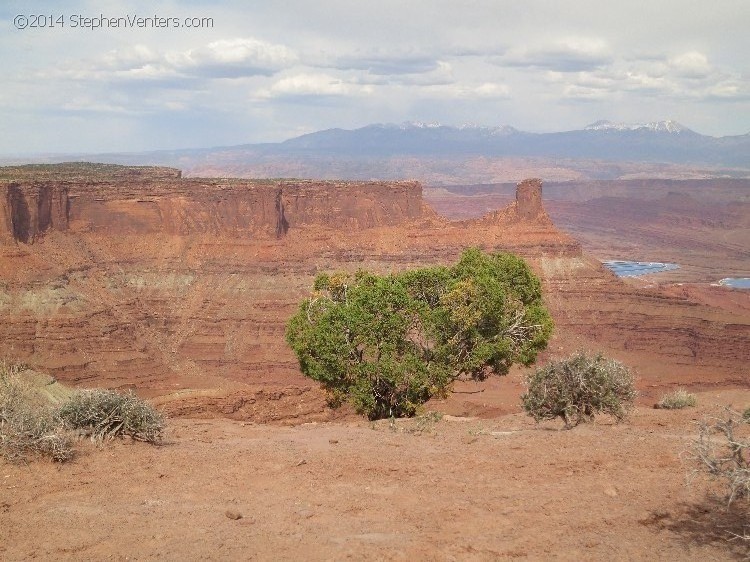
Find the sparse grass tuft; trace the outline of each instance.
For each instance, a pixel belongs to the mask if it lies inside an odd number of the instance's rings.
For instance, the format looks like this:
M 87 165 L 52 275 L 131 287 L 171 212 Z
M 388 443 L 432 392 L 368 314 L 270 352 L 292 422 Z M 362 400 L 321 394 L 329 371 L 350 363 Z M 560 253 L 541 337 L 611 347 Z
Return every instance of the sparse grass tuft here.
M 19 377 L 25 366 L 0 362 L 0 456 L 11 462 L 24 462 L 31 456 L 48 457 L 56 461 L 63 462 L 73 458 L 72 440 L 64 433 L 61 421 L 54 409 L 48 404 L 42 402 L 35 394 L 32 388 Z
M 670 393 L 663 395 L 658 405 L 660 409 L 681 409 L 687 407 L 693 407 L 697 404 L 697 399 L 695 395 L 686 391 L 685 389 L 679 388 Z
M 68 428 L 88 431 L 93 439 L 98 440 L 110 439 L 117 436 L 129 436 L 136 440 L 157 444 L 161 442 L 165 425 L 164 417 L 149 404 L 131 392 L 123 394 L 110 390 L 83 390 L 75 393 L 59 410 L 60 417 Z
M 432 411 L 427 411 L 417 417 L 413 432 L 421 434 L 425 432 L 430 433 L 433 431 L 434 427 L 443 417 L 443 413 Z
M 434 434 L 436 426 L 443 419 L 443 413 L 432 411 L 423 411 L 422 413 L 412 418 L 400 418 L 392 417 L 388 418 L 388 428 L 391 432 L 404 434 L 423 435 Z M 374 420 L 371 424 L 371 429 L 380 429 L 384 426 Z

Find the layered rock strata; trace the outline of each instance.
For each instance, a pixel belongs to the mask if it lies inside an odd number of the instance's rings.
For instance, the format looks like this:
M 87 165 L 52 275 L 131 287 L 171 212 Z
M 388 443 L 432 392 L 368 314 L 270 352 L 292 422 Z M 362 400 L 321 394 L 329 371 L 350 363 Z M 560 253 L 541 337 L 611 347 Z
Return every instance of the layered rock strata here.
M 589 346 L 604 349 L 641 367 L 644 375 L 658 380 L 659 370 L 679 370 L 685 380 L 735 380 L 750 357 L 750 334 L 745 316 L 732 317 L 683 299 L 642 293 L 627 287 L 593 260 L 583 256 L 577 242 L 555 228 L 541 205 L 541 180 L 528 180 L 519 184 L 515 203 L 474 221 L 447 221 L 424 204 L 418 182 L 348 182 L 213 180 L 182 179 L 176 170 L 108 167 L 93 169 L 51 166 L 29 172 L 4 170 L 0 193 L 0 355 L 27 361 L 71 384 L 131 388 L 147 396 L 158 397 L 171 412 L 259 419 L 310 419 L 327 416 L 321 392 L 300 374 L 295 358 L 284 342 L 285 322 L 310 289 L 314 275 L 319 271 L 365 268 L 381 272 L 452 261 L 468 246 L 515 252 L 527 257 L 543 280 L 557 329 L 551 353 Z M 37 213 L 19 211 L 19 197 Z

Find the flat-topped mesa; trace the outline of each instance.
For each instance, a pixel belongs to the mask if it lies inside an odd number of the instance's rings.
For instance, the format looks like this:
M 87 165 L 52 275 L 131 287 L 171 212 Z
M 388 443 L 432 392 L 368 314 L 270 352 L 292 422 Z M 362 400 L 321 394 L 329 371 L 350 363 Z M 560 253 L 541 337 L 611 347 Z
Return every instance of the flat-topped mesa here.
M 130 175 L 127 168 L 118 167 L 98 172 L 96 167 L 83 168 L 89 175 L 62 166 L 59 179 L 55 177 L 56 166 L 39 166 L 28 170 L 0 169 L 0 243 L 32 244 L 51 229 L 74 233 L 93 232 L 108 236 L 128 234 L 160 234 L 177 235 L 206 234 L 261 238 L 283 238 L 288 232 L 309 227 L 321 227 L 352 232 L 383 226 L 396 226 L 425 218 L 434 218 L 434 213 L 423 201 L 421 184 L 415 181 L 380 181 L 358 182 L 298 180 L 182 179 L 178 170 L 135 168 Z
M 7 245 L 15 243 L 32 244 L 50 230 L 65 231 L 73 235 L 88 233 L 109 238 L 127 235 L 150 236 L 156 235 L 185 236 L 193 235 L 228 236 L 243 239 L 283 239 L 290 235 L 296 239 L 320 236 L 321 229 L 343 232 L 350 236 L 358 232 L 365 234 L 363 241 L 374 240 L 367 232 L 383 227 L 407 230 L 380 237 L 398 236 L 403 247 L 441 245 L 449 238 L 459 238 L 466 245 L 492 243 L 493 247 L 523 248 L 526 253 L 537 247 L 567 254 L 580 252 L 578 245 L 555 228 L 542 206 L 541 179 L 528 179 L 517 184 L 517 202 L 476 220 L 451 222 L 439 216 L 424 202 L 421 183 L 414 181 L 363 181 L 263 180 L 182 178 L 178 170 L 89 165 L 61 165 L 57 176 L 58 165 L 0 169 L 0 243 Z

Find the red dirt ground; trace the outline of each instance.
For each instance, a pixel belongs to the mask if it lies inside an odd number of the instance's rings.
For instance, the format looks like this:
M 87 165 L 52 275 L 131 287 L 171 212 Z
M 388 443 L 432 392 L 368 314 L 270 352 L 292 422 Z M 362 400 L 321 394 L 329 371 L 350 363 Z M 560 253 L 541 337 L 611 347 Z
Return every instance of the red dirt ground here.
M 227 420 L 171 420 L 168 445 L 158 447 L 122 440 L 100 448 L 83 442 L 80 455 L 70 464 L 58 465 L 42 461 L 23 466 L 0 463 L 0 558 L 7 560 L 461 560 L 731 560 L 748 554 L 745 543 L 726 541 L 722 524 L 735 530 L 743 515 L 712 507 L 702 480 L 685 485 L 690 463 L 682 457 L 696 431 L 694 421 L 729 404 L 744 408 L 750 401 L 750 391 L 715 391 L 699 393 L 699 407 L 676 411 L 637 407 L 629 423 L 614 425 L 605 419 L 564 432 L 557 421 L 537 425 L 521 412 L 489 419 L 453 418 L 367 422 L 360 419 L 286 427 L 240 423 Z M 518 387 L 512 376 L 503 380 L 512 388 Z
M 281 239 L 211 233 L 211 221 L 200 223 L 206 196 L 217 207 L 240 187 L 224 180 L 189 200 L 180 181 L 156 177 L 149 192 L 138 179 L 113 191 L 107 182 L 90 188 L 71 185 L 75 212 L 64 218 L 57 198 L 50 203 L 50 215 L 71 231 L 48 232 L 32 245 L 7 241 L 0 257 L 1 346 L 9 357 L 26 360 L 73 385 L 134 388 L 172 416 L 169 443 L 161 448 L 120 440 L 101 449 L 85 442 L 72 464 L 0 465 L 0 560 L 504 560 L 514 558 L 537 560 L 727 560 L 750 555 L 743 542 L 727 542 L 726 530 L 748 521 L 746 514 L 713 509 L 700 482 L 686 488 L 687 465 L 680 456 L 696 433 L 695 421 L 729 403 L 741 410 L 748 406 L 748 293 L 708 286 L 709 281 L 747 269 L 747 207 L 734 207 L 705 224 L 694 219 L 706 209 L 689 200 L 664 198 L 657 218 L 640 212 L 655 205 L 622 201 L 556 206 L 558 214 L 577 224 L 584 249 L 546 220 L 513 223 L 510 208 L 472 222 L 448 224 L 421 207 L 413 207 L 418 189 L 402 189 L 393 209 L 423 209 L 421 221 L 349 232 L 349 222 L 331 219 L 328 205 L 307 207 L 300 187 L 286 203 L 290 219 L 315 223 Z M 429 409 L 458 417 L 371 422 L 325 409 L 322 391 L 302 376 L 283 339 L 284 324 L 317 272 L 353 263 L 376 270 L 452 261 L 464 245 L 516 246 L 522 242 L 544 279 L 558 330 L 546 357 L 584 346 L 600 348 L 640 370 L 640 403 L 629 424 L 597 423 L 562 432 L 558 421 L 537 426 L 519 411 L 520 371 L 479 384 L 461 383 L 448 400 L 430 402 Z M 621 283 L 591 258 L 611 257 L 611 249 L 640 250 L 639 259 L 670 259 L 686 265 L 673 276 Z M 148 226 L 158 202 L 197 231 L 178 236 L 129 233 L 130 223 Z M 661 395 L 679 384 L 699 394 L 699 407 L 673 412 L 649 408 Z M 391 220 L 394 216 L 354 190 L 356 224 Z M 610 228 L 617 217 L 641 217 L 635 242 Z M 259 209 L 274 210 L 276 192 L 261 185 Z M 243 216 L 249 223 L 271 228 L 276 213 Z M 35 184 L 25 187 L 32 209 L 39 208 Z M 110 218 L 124 231 L 100 234 Z M 230 212 L 218 226 L 243 222 Z M 466 197 L 467 210 L 479 211 L 480 202 Z

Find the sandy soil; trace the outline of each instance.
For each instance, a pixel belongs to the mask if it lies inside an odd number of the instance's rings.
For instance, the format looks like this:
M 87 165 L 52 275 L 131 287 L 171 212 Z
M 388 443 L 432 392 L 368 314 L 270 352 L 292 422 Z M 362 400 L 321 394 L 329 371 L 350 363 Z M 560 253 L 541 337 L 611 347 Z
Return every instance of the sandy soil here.
M 725 541 L 720 525 L 737 525 L 736 513 L 711 510 L 702 483 L 686 486 L 687 463 L 680 458 L 696 431 L 694 421 L 728 403 L 740 408 L 750 404 L 750 389 L 700 392 L 698 408 L 670 412 L 639 406 L 628 424 L 614 425 L 605 419 L 564 432 L 556 421 L 538 425 L 519 412 L 486 419 L 442 417 L 370 423 L 357 418 L 289 427 L 247 424 L 225 420 L 172 419 L 168 445 L 158 447 L 122 440 L 101 448 L 85 442 L 77 459 L 63 466 L 40 461 L 23 466 L 0 464 L 0 558 L 4 560 L 515 560 L 729 560 L 749 554 L 744 545 Z

